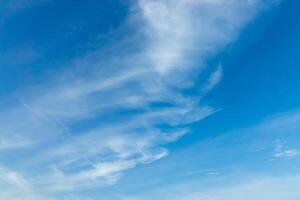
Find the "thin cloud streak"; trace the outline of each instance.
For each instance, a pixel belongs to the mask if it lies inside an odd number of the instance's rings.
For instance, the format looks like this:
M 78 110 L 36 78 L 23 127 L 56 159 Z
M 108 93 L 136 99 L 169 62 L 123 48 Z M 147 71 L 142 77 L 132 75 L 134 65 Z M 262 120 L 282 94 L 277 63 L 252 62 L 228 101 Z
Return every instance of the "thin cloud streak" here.
M 221 80 L 223 76 L 223 69 L 222 65 L 219 65 L 216 69 L 210 76 L 205 86 L 203 87 L 203 91 L 206 92 L 212 90 Z

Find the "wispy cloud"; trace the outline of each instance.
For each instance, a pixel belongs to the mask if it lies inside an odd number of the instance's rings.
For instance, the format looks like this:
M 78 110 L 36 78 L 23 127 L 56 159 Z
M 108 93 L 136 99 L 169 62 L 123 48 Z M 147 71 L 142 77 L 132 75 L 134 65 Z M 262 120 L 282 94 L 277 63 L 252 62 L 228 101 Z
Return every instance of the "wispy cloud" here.
M 47 193 L 52 193 L 89 187 L 113 185 L 120 178 L 123 172 L 142 164 L 147 164 L 165 157 L 169 151 L 162 146 L 178 139 L 189 132 L 188 126 L 218 111 L 210 105 L 203 105 L 197 95 L 185 95 L 181 89 L 193 86 L 195 74 L 200 77 L 206 60 L 219 52 L 237 37 L 239 31 L 259 10 L 266 1 L 244 1 L 234 0 L 226 1 L 188 0 L 162 1 L 141 0 L 134 5 L 128 23 L 135 26 L 136 33 L 129 37 L 125 36 L 125 41 L 130 41 L 137 50 L 129 51 L 122 40 L 115 44 L 117 50 L 105 54 L 102 49 L 92 52 L 87 52 L 85 56 L 72 60 L 64 72 L 59 72 L 42 86 L 30 88 L 18 93 L 19 104 L 3 110 L 0 120 L 2 148 L 6 148 L 13 144 L 14 139 L 22 135 L 22 141 L 31 141 L 20 143 L 28 146 L 24 150 L 29 156 L 24 163 L 24 158 L 18 158 L 19 169 L 26 172 L 32 185 Z M 211 75 L 207 84 L 202 86 L 206 92 L 210 91 L 221 80 L 223 67 L 219 66 Z M 20 146 L 14 145 L 14 151 Z M 67 70 L 80 72 L 71 73 Z
M 273 156 L 278 158 L 289 157 L 294 157 L 300 155 L 300 152 L 298 150 L 289 148 L 287 147 L 286 146 L 282 140 L 277 139 L 276 142 L 274 155 Z
M 222 65 L 219 65 L 216 69 L 210 76 L 206 84 L 205 86 L 204 84 L 203 90 L 204 92 L 209 91 L 215 87 L 221 80 L 223 75 L 223 70 Z
M 155 1 L 143 0 L 138 2 L 142 11 L 142 16 L 146 24 L 143 29 L 148 36 L 148 42 L 146 52 L 152 65 L 160 74 L 164 74 L 174 70 L 180 71 L 189 70 L 203 66 L 203 62 L 210 56 L 221 50 L 237 36 L 238 31 L 247 21 L 251 19 L 257 10 L 257 6 L 262 2 L 259 1 L 250 3 L 250 1 L 214 1 L 192 0 L 185 1 L 181 0 L 169 1 L 170 0 Z

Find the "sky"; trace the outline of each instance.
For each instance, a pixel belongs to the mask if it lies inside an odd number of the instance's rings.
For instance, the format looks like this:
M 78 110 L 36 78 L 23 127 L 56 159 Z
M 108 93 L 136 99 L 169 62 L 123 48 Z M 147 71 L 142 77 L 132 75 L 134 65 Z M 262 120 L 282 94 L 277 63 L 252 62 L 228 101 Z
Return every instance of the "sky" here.
M 300 2 L 295 0 L 84 0 L 1 0 L 0 8 L 0 200 L 151 200 L 156 199 L 175 200 L 300 200 L 300 194 L 300 44 Z

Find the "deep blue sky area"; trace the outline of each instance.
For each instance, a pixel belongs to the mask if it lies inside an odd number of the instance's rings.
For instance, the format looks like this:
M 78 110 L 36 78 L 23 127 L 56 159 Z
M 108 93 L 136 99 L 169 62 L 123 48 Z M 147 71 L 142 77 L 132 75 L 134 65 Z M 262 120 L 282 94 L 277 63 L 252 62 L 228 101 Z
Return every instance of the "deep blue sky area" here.
M 0 2 L 0 200 L 174 200 L 300 200 L 300 167 L 300 2 L 296 0 L 133 0 L 63 0 L 5 0 Z

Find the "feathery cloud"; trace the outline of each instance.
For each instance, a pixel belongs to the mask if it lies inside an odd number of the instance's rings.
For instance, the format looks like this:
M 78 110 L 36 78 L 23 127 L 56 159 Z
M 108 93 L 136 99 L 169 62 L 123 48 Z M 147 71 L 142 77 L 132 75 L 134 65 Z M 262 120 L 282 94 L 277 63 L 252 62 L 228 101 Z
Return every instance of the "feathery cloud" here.
M 235 40 L 241 28 L 254 17 L 261 7 L 273 1 L 207 0 L 140 0 L 134 6 L 129 22 L 135 25 L 136 33 L 129 37 L 125 36 L 125 41 L 130 41 L 137 50 L 127 51 L 122 41 L 115 45 L 118 50 L 106 56 L 102 49 L 94 52 L 87 52 L 85 56 L 73 60 L 65 68 L 86 72 L 69 76 L 68 70 L 62 73 L 58 72 L 56 77 L 38 87 L 27 89 L 19 95 L 20 104 L 3 110 L 0 120 L 0 150 L 11 146 L 14 140 L 22 135 L 20 145 L 13 145 L 9 153 L 13 154 L 21 146 L 29 156 L 25 163 L 23 158 L 18 158 L 21 171 L 25 171 L 31 185 L 51 194 L 67 190 L 78 190 L 89 187 L 113 185 L 120 178 L 123 172 L 142 164 L 147 164 L 165 157 L 169 151 L 162 146 L 175 141 L 189 132 L 187 126 L 219 111 L 209 105 L 203 105 L 196 94 L 188 96 L 181 90 L 193 86 L 195 74 L 200 76 L 207 59 L 221 51 L 231 42 Z M 204 86 L 206 92 L 214 88 L 222 76 L 222 69 L 220 65 Z

